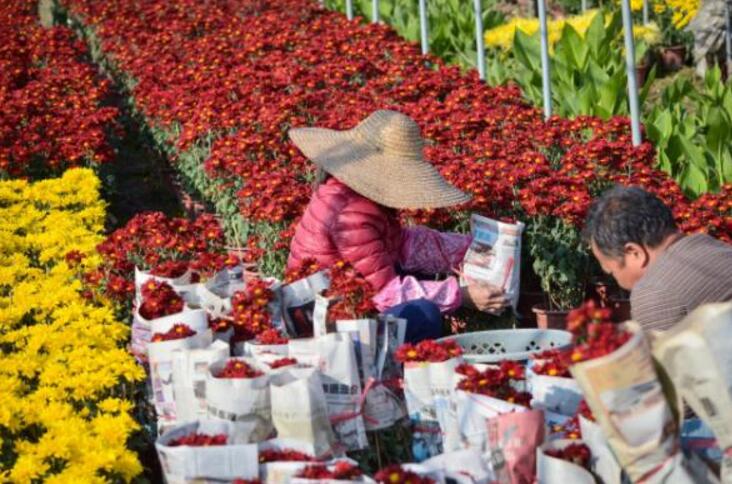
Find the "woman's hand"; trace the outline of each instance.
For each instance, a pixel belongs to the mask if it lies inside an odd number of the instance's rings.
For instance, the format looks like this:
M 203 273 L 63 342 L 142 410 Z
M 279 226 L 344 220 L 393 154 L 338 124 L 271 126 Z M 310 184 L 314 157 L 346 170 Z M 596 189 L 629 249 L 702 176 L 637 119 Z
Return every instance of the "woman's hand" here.
M 503 309 L 509 305 L 509 301 L 506 297 L 505 292 L 502 288 L 485 283 L 472 280 L 466 278 L 467 286 L 462 287 L 463 305 L 471 306 L 481 311 L 493 314 L 497 314 L 503 311 Z

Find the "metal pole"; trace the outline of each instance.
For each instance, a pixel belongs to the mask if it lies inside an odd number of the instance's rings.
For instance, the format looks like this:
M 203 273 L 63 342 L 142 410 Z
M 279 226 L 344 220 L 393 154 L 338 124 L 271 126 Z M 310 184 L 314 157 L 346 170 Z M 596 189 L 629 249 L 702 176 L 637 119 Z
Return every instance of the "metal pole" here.
M 372 22 L 374 23 L 378 23 L 379 21 L 379 0 L 372 0 Z
M 353 11 L 353 0 L 346 0 L 346 15 L 348 19 L 349 20 L 353 20 L 354 16 Z
M 728 77 L 732 76 L 732 0 L 726 0 L 726 34 L 725 38 L 726 50 L 726 64 Z
M 538 8 L 540 28 L 541 50 L 542 78 L 542 82 L 544 105 L 544 114 L 546 119 L 550 118 L 552 114 L 551 83 L 548 35 L 547 21 L 545 0 L 538 0 Z
M 648 0 L 643 0 L 642 7 L 642 9 L 643 25 L 647 25 L 649 22 L 649 4 Z
M 419 0 L 419 10 L 420 30 L 421 46 L 422 54 L 425 55 L 429 52 L 429 35 L 428 14 L 427 9 L 426 0 Z
M 581 11 L 584 12 L 588 9 L 588 7 L 587 0 L 581 0 Z
M 485 53 L 484 38 L 484 34 L 482 18 L 482 4 L 481 0 L 474 0 L 474 7 L 476 31 L 476 35 L 477 65 L 480 79 L 485 81 L 486 77 Z
M 628 89 L 631 119 L 632 138 L 633 146 L 637 146 L 641 143 L 640 120 L 640 113 L 638 93 L 638 87 L 635 64 L 635 50 L 633 33 L 632 28 L 632 18 L 630 4 L 630 0 L 622 0 L 621 2 L 623 25 L 626 56 L 626 62 L 628 82 Z

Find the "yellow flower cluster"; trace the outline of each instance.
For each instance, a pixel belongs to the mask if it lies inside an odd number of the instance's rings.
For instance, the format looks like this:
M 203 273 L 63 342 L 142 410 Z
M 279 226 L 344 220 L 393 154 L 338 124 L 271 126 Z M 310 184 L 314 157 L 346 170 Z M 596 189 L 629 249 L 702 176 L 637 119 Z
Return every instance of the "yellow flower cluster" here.
M 672 10 L 672 21 L 675 28 L 679 30 L 683 29 L 697 14 L 701 6 L 701 0 L 663 0 L 661 1 L 655 1 L 653 4 L 654 11 L 657 13 L 661 13 L 668 9 Z
M 517 17 L 510 19 L 507 23 L 489 30 L 485 34 L 485 42 L 488 47 L 507 49 L 512 47 L 515 34 L 518 29 L 528 35 L 532 35 L 539 31 L 539 20 L 535 18 L 524 18 Z M 583 14 L 570 17 L 551 20 L 547 22 L 548 40 L 551 47 L 561 39 L 563 28 L 567 25 L 573 27 L 581 37 L 585 35 L 595 17 L 600 12 L 597 10 L 589 10 Z M 633 29 L 635 38 L 643 41 L 650 46 L 660 41 L 660 32 L 658 27 L 654 22 L 647 25 L 635 25 Z M 605 20 L 610 21 L 609 17 Z
M 131 416 L 133 403 L 123 395 L 131 392 L 132 386 L 144 378 L 144 373 L 124 348 L 129 332 L 128 326 L 118 321 L 111 302 L 82 298 L 78 270 L 89 270 L 101 262 L 94 248 L 102 240 L 105 206 L 99 195 L 99 180 L 90 169 L 70 169 L 60 178 L 31 183 L 20 180 L 0 181 L 0 357 L 0 440 L 0 476 L 3 482 L 28 482 L 43 479 L 47 482 L 106 482 L 105 476 L 130 480 L 143 471 L 137 455 L 128 448 L 128 437 L 140 427 Z M 73 249 L 85 255 L 80 267 L 74 268 L 64 258 Z

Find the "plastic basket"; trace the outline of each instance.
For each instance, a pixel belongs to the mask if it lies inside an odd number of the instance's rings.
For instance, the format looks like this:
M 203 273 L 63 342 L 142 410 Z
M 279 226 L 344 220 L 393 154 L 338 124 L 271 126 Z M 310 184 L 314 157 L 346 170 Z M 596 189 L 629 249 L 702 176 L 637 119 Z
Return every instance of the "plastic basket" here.
M 443 338 L 439 341 L 454 340 L 464 349 L 464 358 L 468 361 L 475 363 L 491 363 L 503 360 L 510 360 L 517 361 L 529 359 L 532 354 L 546 350 L 563 348 L 571 344 L 572 333 L 563 330 L 541 329 L 511 329 L 507 330 L 490 330 L 456 335 Z

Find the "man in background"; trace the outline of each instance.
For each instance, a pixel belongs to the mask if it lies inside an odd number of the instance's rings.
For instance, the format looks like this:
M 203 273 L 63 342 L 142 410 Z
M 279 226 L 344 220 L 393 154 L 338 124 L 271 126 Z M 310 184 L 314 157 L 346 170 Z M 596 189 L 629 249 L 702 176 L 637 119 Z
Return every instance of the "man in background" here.
M 618 186 L 606 192 L 592 204 L 587 217 L 584 235 L 603 270 L 614 277 L 621 287 L 631 291 L 631 316 L 646 330 L 665 330 L 678 322 L 694 309 L 702 304 L 732 300 L 732 247 L 705 234 L 686 235 L 678 230 L 670 210 L 655 196 L 639 188 Z

